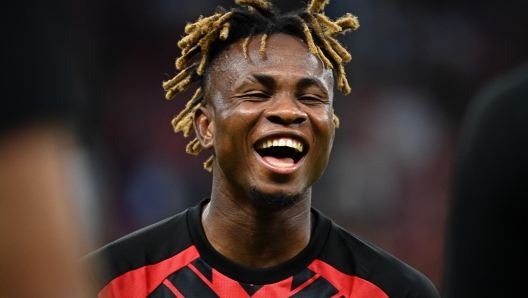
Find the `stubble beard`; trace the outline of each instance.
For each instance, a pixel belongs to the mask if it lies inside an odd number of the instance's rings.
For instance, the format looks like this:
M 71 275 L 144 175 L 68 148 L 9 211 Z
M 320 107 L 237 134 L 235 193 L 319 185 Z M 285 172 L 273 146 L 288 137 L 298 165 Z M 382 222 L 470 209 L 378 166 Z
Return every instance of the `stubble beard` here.
M 251 200 L 257 203 L 263 204 L 269 207 L 276 209 L 280 209 L 287 208 L 293 206 L 299 202 L 302 197 L 301 193 L 290 195 L 283 192 L 273 193 L 275 194 L 269 194 L 262 191 L 253 186 L 250 190 L 249 194 Z

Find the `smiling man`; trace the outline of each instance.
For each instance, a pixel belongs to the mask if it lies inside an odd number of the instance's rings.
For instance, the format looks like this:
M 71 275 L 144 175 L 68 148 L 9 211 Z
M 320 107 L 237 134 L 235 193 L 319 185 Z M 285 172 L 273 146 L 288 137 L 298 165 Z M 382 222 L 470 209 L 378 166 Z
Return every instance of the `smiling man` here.
M 187 147 L 187 152 L 196 154 L 203 149 L 212 151 L 213 155 L 205 164 L 205 168 L 212 171 L 213 179 L 211 198 L 184 212 L 118 240 L 91 254 L 88 258 L 103 258 L 108 265 L 107 276 L 95 283 L 100 297 L 438 297 L 438 293 L 430 281 L 420 273 L 377 247 L 341 228 L 311 206 L 311 187 L 323 173 L 328 161 L 338 120 L 332 109 L 334 81 L 343 93 L 350 92 L 342 64 L 351 60 L 350 54 L 334 39 L 334 35 L 358 27 L 357 19 L 349 14 L 334 22 L 320 12 L 327 1 L 312 1 L 306 10 L 281 15 L 268 2 L 261 0 L 236 0 L 243 7 L 229 11 L 221 9 L 214 16 L 203 18 L 185 28 L 187 35 L 178 43 L 183 51 L 175 66 L 182 71 L 164 85 L 169 100 L 194 82 L 199 82 L 198 89 L 185 108 L 173 121 L 176 132 L 182 130 L 187 137 L 194 128 L 197 137 Z M 189 59 L 200 52 L 203 59 L 187 67 Z

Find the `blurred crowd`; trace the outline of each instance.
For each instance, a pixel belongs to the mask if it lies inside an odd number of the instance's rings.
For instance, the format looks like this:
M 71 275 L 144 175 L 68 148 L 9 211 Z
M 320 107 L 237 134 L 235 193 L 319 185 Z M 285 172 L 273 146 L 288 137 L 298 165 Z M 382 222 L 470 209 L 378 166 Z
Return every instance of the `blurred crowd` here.
M 474 91 L 496 74 L 528 59 L 527 24 L 528 3 L 523 1 L 381 0 L 332 0 L 325 10 L 332 19 L 348 11 L 359 16 L 361 27 L 355 32 L 339 37 L 355 58 L 346 67 L 352 89 L 349 96 L 336 95 L 334 104 L 336 113 L 341 119 L 329 165 L 321 180 L 314 185 L 313 205 L 341 225 L 393 254 L 425 274 L 440 288 L 441 282 L 444 234 L 454 151 L 461 122 Z M 167 102 L 160 84 L 175 74 L 174 61 L 180 53 L 177 44 L 186 23 L 213 12 L 216 6 L 232 7 L 235 1 L 221 0 L 182 1 L 178 0 L 125 1 L 81 0 L 65 4 L 63 14 L 72 26 L 64 29 L 66 37 L 73 41 L 80 81 L 77 91 L 89 99 L 78 128 L 82 146 L 71 156 L 77 171 L 76 190 L 82 217 L 97 245 L 102 245 L 132 231 L 184 210 L 210 195 L 211 176 L 201 166 L 209 155 L 193 156 L 185 153 L 186 139 L 172 131 L 171 121 L 192 94 L 184 93 Z M 303 7 L 300 0 L 274 1 L 284 11 Z

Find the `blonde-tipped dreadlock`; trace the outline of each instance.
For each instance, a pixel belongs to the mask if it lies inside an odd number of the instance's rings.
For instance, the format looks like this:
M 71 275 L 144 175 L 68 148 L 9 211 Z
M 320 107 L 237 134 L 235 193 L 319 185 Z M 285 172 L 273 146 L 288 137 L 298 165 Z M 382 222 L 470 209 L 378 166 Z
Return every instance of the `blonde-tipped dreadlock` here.
M 348 62 L 353 58 L 350 54 L 333 36 L 357 29 L 359 25 L 357 18 L 349 13 L 334 22 L 321 12 L 329 0 L 311 0 L 305 11 L 296 13 L 280 14 L 268 0 L 234 0 L 241 8 L 235 8 L 228 11 L 222 8 L 218 9 L 217 13 L 209 17 L 200 17 L 195 23 L 189 24 L 185 27 L 186 36 L 181 39 L 178 44 L 182 51 L 181 56 L 176 60 L 175 65 L 180 72 L 170 80 L 163 82 L 163 87 L 166 92 L 166 98 L 171 99 L 180 92 L 185 91 L 193 82 L 202 81 L 202 86 L 197 89 L 194 95 L 188 102 L 185 107 L 172 121 L 175 132 L 183 131 L 185 138 L 191 133 L 193 126 L 193 118 L 196 111 L 205 104 L 203 92 L 203 76 L 207 71 L 207 67 L 222 50 L 241 39 L 245 39 L 243 45 L 244 57 L 248 60 L 247 46 L 255 35 L 262 34 L 259 54 L 266 55 L 266 40 L 272 33 L 284 33 L 302 38 L 306 43 L 311 53 L 320 57 L 326 67 L 334 69 L 336 73 L 338 89 L 347 95 L 350 91 L 343 64 Z M 186 152 L 193 154 L 197 154 L 203 149 L 199 141 L 196 137 L 187 145 Z M 187 66 L 188 61 L 198 53 L 203 53 L 200 61 Z M 214 159 L 212 155 L 204 164 L 205 169 L 211 171 Z M 334 126 L 339 127 L 339 120 L 333 113 Z

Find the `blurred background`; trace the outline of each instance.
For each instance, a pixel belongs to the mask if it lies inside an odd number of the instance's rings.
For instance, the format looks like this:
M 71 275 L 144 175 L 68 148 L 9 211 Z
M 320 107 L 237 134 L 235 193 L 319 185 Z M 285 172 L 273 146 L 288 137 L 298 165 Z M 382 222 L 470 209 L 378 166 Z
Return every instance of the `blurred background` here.
M 313 205 L 341 225 L 393 254 L 425 274 L 440 288 L 443 258 L 443 243 L 452 167 L 459 129 L 466 111 L 476 90 L 496 75 L 528 59 L 528 1 L 516 0 L 465 1 L 443 0 L 424 1 L 406 0 L 332 0 L 325 11 L 333 19 L 349 11 L 359 17 L 361 29 L 339 38 L 355 57 L 346 67 L 353 92 L 348 96 L 336 95 L 335 112 L 341 119 L 329 165 L 323 177 L 314 186 Z M 230 0 L 161 0 L 139 1 L 107 0 L 79 0 L 62 3 L 55 12 L 70 25 L 63 28 L 64 36 L 72 46 L 66 56 L 74 66 L 77 92 L 84 100 L 77 127 L 81 146 L 70 159 L 75 168 L 76 190 L 82 218 L 98 247 L 135 230 L 177 213 L 196 204 L 210 194 L 211 174 L 202 168 L 209 154 L 203 153 L 197 157 L 185 153 L 185 145 L 191 140 L 173 132 L 170 122 L 177 115 L 194 91 L 181 94 L 171 101 L 165 101 L 161 83 L 175 75 L 174 61 L 180 52 L 176 45 L 187 22 L 196 20 L 201 15 L 210 16 L 218 4 L 230 9 L 235 3 Z M 306 5 L 297 0 L 281 0 L 274 3 L 285 12 Z

